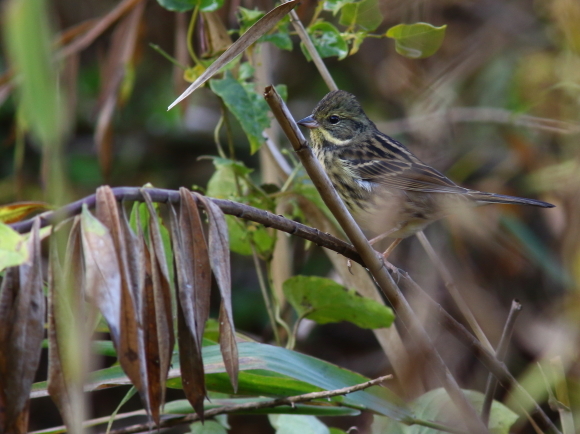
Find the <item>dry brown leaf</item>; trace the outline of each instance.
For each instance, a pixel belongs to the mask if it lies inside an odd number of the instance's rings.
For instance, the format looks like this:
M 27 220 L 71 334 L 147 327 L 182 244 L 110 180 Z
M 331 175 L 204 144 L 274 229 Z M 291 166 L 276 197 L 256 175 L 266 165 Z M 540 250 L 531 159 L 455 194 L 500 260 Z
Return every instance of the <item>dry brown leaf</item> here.
M 201 15 L 203 21 L 204 37 L 204 45 L 205 43 L 203 57 L 213 57 L 223 52 L 232 45 L 232 40 L 218 12 L 214 11 L 215 12 L 202 12 Z
M 169 273 L 162 240 L 159 220 L 151 199 L 145 188 L 141 190 L 149 212 L 149 233 L 150 247 L 149 251 L 152 293 L 145 296 L 149 318 L 144 320 L 148 322 L 154 321 L 156 326 L 155 330 L 158 348 L 157 361 L 159 368 L 159 387 L 157 398 L 161 407 L 164 403 L 165 395 L 165 384 L 169 370 L 175 340 L 173 328 L 171 291 L 169 279 Z
M 190 332 L 185 320 L 183 310 L 179 303 L 177 307 L 178 323 L 178 341 L 182 386 L 186 397 L 202 421 L 204 420 L 204 400 L 206 395 L 204 365 L 200 347 L 198 345 L 195 338 Z
M 168 111 L 200 87 L 223 67 L 244 51 L 266 33 L 270 30 L 287 14 L 298 4 L 298 0 L 291 0 L 275 8 L 269 12 L 251 27 L 214 62 L 184 91 L 168 108 Z
M 44 334 L 44 326 L 45 304 L 42 281 L 40 241 L 39 234 L 40 220 L 36 218 L 28 243 L 31 260 L 17 267 L 12 267 L 6 271 L 0 292 L 0 372 L 0 432 L 23 433 L 27 432 L 28 412 L 28 404 L 31 387 L 40 361 L 41 345 Z
M 98 37 L 112 25 L 116 21 L 138 4 L 143 2 L 143 0 L 125 0 L 120 3 L 106 15 L 100 19 L 90 20 L 90 23 L 83 23 L 75 27 L 69 31 L 77 31 L 80 29 L 73 29 L 79 26 L 81 31 L 86 30 L 84 26 L 90 26 L 86 32 L 61 50 L 58 54 L 58 58 L 64 58 L 74 53 L 78 53 L 88 47 Z M 58 42 L 62 43 L 67 43 L 67 34 L 65 31 Z
M 119 363 L 139 393 L 141 397 L 146 410 L 151 413 L 147 388 L 147 379 L 145 361 L 144 339 L 136 297 L 140 291 L 134 287 L 139 284 L 139 263 L 140 255 L 138 243 L 126 220 L 126 215 L 122 220 L 119 215 L 117 201 L 110 187 L 105 186 L 98 189 L 96 195 L 96 216 L 110 231 L 119 260 L 121 283 L 121 301 L 120 338 L 117 349 Z
M 85 204 L 81 216 L 81 231 L 86 280 L 86 294 L 88 299 L 99 308 L 108 325 L 112 340 L 119 349 L 120 333 L 121 286 L 120 266 L 112 236 L 109 230 L 97 219 L 90 213 Z
M 194 299 L 194 295 L 198 290 L 194 283 L 193 269 L 195 260 L 193 253 L 193 244 L 187 219 L 178 220 L 174 207 L 170 205 L 171 231 L 173 251 L 175 260 L 174 265 L 176 279 L 178 326 L 178 339 L 181 371 L 183 387 L 186 397 L 203 420 L 203 401 L 206 395 L 203 361 L 201 351 L 201 346 L 197 339 L 197 330 Z M 182 212 L 185 205 L 182 197 Z
M 197 198 L 202 202 L 209 218 L 209 255 L 211 267 L 220 291 L 222 301 L 220 307 L 219 325 L 220 331 L 220 346 L 228 374 L 234 390 L 237 390 L 237 385 L 239 365 L 237 346 L 235 336 L 231 298 L 231 275 L 229 241 L 228 230 L 224 215 L 220 208 L 209 199 L 196 193 Z
M 198 345 L 201 347 L 206 323 L 209 317 L 210 307 L 211 285 L 211 268 L 207 243 L 205 237 L 201 218 L 197 204 L 191 191 L 181 187 L 180 191 L 182 208 L 181 206 L 180 226 L 182 236 L 187 237 L 191 235 L 190 239 L 184 238 L 185 245 L 190 245 L 193 251 L 192 254 L 194 260 L 193 265 L 193 303 L 195 311 L 195 316 Z M 190 224 L 189 229 L 184 225 Z
M 106 178 L 110 172 L 112 160 L 112 125 L 113 115 L 119 101 L 119 92 L 125 75 L 136 50 L 139 25 L 142 19 L 145 3 L 141 2 L 118 24 L 112 37 L 112 42 L 102 80 L 103 84 L 101 93 L 99 97 L 100 106 L 95 133 L 95 140 L 101 168 Z

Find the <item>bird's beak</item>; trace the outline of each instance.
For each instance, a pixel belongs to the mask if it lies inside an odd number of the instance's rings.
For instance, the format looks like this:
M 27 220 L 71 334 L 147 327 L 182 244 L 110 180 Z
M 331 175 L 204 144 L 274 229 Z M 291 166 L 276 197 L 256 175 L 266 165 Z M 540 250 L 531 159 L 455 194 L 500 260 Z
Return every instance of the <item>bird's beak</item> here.
M 306 127 L 310 129 L 318 128 L 320 125 L 312 116 L 308 116 L 308 117 L 301 119 L 296 123 L 300 125 Z

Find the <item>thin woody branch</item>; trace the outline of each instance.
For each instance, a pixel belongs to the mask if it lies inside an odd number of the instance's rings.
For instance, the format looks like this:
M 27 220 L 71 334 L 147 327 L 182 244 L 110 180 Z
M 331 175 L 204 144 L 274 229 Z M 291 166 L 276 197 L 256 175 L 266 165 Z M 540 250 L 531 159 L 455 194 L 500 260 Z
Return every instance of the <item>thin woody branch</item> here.
M 386 268 L 382 256 L 371 247 L 367 239 L 344 205 L 313 153 L 283 101 L 273 87 L 269 86 L 265 91 L 264 96 L 272 111 L 292 145 L 313 182 L 325 202 L 361 256 L 370 272 L 419 347 L 424 349 L 430 356 L 430 363 L 454 404 L 465 416 L 465 422 L 470 431 L 476 433 L 487 433 L 488 431 L 476 411 L 463 393 L 425 330 Z
M 274 399 L 266 401 L 247 403 L 216 408 L 204 412 L 205 418 L 213 417 L 218 415 L 245 411 L 285 406 L 293 406 L 294 404 L 306 402 L 316 399 L 322 399 L 351 393 L 362 390 L 381 383 L 393 377 L 391 375 L 387 375 L 356 385 L 334 390 L 309 393 L 295 396 Z M 196 412 L 180 418 L 170 419 L 161 422 L 157 428 L 169 427 L 193 422 L 200 419 Z M 151 430 L 150 424 L 146 423 L 144 424 L 138 424 L 115 430 L 111 430 L 109 434 L 129 434 L 142 432 Z
M 554 433 L 560 433 L 543 410 L 516 380 L 503 363 L 496 358 L 495 354 L 490 352 L 461 324 L 456 320 L 416 284 L 406 272 L 400 270 L 400 286 L 407 291 L 411 291 L 425 299 L 431 304 L 432 311 L 440 314 L 442 323 L 459 341 L 472 350 L 483 364 L 500 382 L 505 388 L 513 385 L 518 389 L 524 399 L 532 406 L 543 423 Z M 226 200 L 210 199 L 221 208 L 224 213 L 253 221 L 308 240 L 320 246 L 336 252 L 364 266 L 363 261 L 352 245 L 333 236 L 302 224 L 257 208 L 243 204 Z M 80 213 L 84 203 L 91 208 L 95 203 L 95 195 L 91 195 L 57 210 L 42 214 L 41 221 L 41 227 L 59 223 L 64 219 L 69 218 Z M 153 201 L 163 203 L 179 203 L 179 191 L 150 188 L 147 190 Z M 139 187 L 118 187 L 112 189 L 117 201 L 144 201 Z M 21 233 L 25 233 L 29 231 L 32 225 L 33 219 L 29 219 L 9 226 Z
M 360 256 L 349 243 L 342 241 L 331 235 L 310 227 L 264 210 L 240 203 L 227 200 L 208 198 L 222 209 L 225 214 L 248 220 L 309 240 L 320 246 L 334 251 L 364 266 L 364 264 Z M 96 195 L 91 195 L 63 207 L 58 210 L 44 213 L 40 215 L 41 227 L 57 224 L 68 218 L 80 214 L 84 203 L 90 208 L 95 206 Z M 178 191 L 153 188 L 146 188 L 153 202 L 179 204 L 180 198 Z M 121 202 L 130 201 L 144 201 L 140 187 L 117 187 L 112 189 L 115 198 Z M 19 233 L 28 233 L 32 227 L 33 219 L 23 221 L 9 225 Z

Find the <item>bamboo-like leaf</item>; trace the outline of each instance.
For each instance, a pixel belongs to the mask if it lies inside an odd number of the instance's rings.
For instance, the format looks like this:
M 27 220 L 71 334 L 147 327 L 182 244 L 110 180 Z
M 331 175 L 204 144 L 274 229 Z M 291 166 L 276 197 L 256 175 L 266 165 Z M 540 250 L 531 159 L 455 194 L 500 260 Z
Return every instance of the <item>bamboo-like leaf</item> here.
M 42 282 L 41 257 L 39 232 L 40 222 L 37 218 L 34 223 L 28 245 L 30 260 L 16 268 L 10 268 L 6 273 L 0 291 L 0 360 L 0 432 L 23 433 L 27 432 L 29 394 L 40 359 L 41 348 L 44 332 L 45 305 Z
M 200 348 L 197 344 L 195 337 L 191 334 L 186 322 L 182 307 L 179 303 L 177 307 L 178 319 L 178 340 L 182 382 L 184 394 L 203 422 L 204 418 L 204 409 L 203 402 L 206 396 L 204 366 Z
M 48 299 L 49 303 L 48 314 L 48 357 L 49 361 L 48 370 L 48 390 L 69 430 L 76 433 L 82 426 L 84 408 L 83 395 L 83 385 L 88 368 L 85 362 L 87 341 L 84 337 L 86 331 L 84 322 L 85 318 L 82 311 L 83 299 L 80 289 L 84 286 L 81 266 L 82 244 L 80 229 L 80 216 L 77 216 L 70 231 L 65 260 L 66 264 L 64 271 L 60 266 L 57 244 L 57 235 L 51 238 L 48 287 Z
M 192 93 L 218 72 L 220 69 L 246 50 L 251 45 L 270 30 L 286 15 L 298 4 L 298 0 L 291 0 L 273 9 L 258 21 L 233 44 L 203 73 L 168 107 L 168 111 Z
M 150 250 L 143 242 L 144 252 L 144 265 L 145 275 L 143 291 L 142 310 L 146 364 L 148 394 L 148 398 L 151 408 L 151 414 L 154 421 L 159 424 L 159 410 L 161 405 L 164 386 L 161 381 L 160 359 L 159 340 L 157 331 L 156 310 L 153 283 L 152 259 Z
M 138 307 L 135 298 L 140 292 L 134 289 L 139 283 L 138 261 L 140 260 L 138 243 L 126 220 L 120 218 L 116 200 L 110 187 L 106 186 L 98 189 L 96 195 L 96 216 L 110 231 L 119 260 L 121 284 L 120 335 L 117 350 L 119 362 L 139 393 L 147 411 L 151 413 L 147 390 L 147 379 L 146 372 L 143 329 L 141 325 Z
M 19 202 L 1 206 L 0 207 L 0 222 L 7 224 L 13 223 L 22 220 L 32 213 L 40 211 L 45 211 L 52 208 L 51 206 L 44 202 Z
M 236 343 L 231 300 L 231 275 L 228 230 L 224 215 L 220 208 L 207 198 L 198 194 L 196 196 L 203 204 L 209 218 L 209 254 L 211 267 L 218 285 L 222 299 L 220 307 L 219 321 L 220 329 L 220 345 L 225 365 L 234 389 L 237 390 L 237 380 L 239 368 L 238 352 Z
M 119 348 L 120 337 L 121 285 L 120 266 L 112 236 L 108 229 L 88 211 L 85 204 L 81 214 L 81 229 L 84 261 L 86 270 L 86 290 L 87 296 L 100 310 L 107 323 L 114 343 Z
M 150 259 L 151 283 L 152 289 L 151 294 L 146 293 L 145 297 L 147 301 L 147 310 L 149 317 L 144 320 L 148 322 L 154 321 L 155 330 L 150 328 L 151 346 L 156 339 L 158 347 L 157 354 L 157 360 L 159 372 L 159 389 L 157 393 L 158 404 L 157 408 L 152 408 L 153 414 L 158 416 L 158 407 L 163 405 L 165 397 L 165 384 L 169 370 L 175 339 L 173 330 L 171 290 L 169 280 L 169 273 L 163 245 L 159 220 L 148 192 L 143 188 L 142 193 L 147 205 L 149 213 L 149 234 L 150 246 L 149 251 Z M 156 334 L 156 338 L 151 337 L 153 330 Z
M 187 211 L 183 212 L 186 205 L 182 194 L 181 209 L 183 217 L 179 223 L 175 209 L 170 205 L 171 231 L 175 263 L 176 288 L 178 303 L 177 309 L 178 317 L 178 339 L 180 360 L 183 382 L 183 389 L 187 398 L 203 420 L 203 401 L 206 394 L 204 376 L 203 362 L 200 343 L 197 338 L 197 331 L 194 298 L 194 294 L 200 290 L 194 284 L 193 268 L 197 259 L 193 253 L 193 244 L 191 230 L 191 226 L 187 220 L 189 216 Z M 209 269 L 205 272 L 209 275 Z
M 180 189 L 182 208 L 181 206 L 180 225 L 181 233 L 184 238 L 184 244 L 192 247 L 193 267 L 193 305 L 195 312 L 196 331 L 197 333 L 196 337 L 199 347 L 201 347 L 206 323 L 209 317 L 210 305 L 211 281 L 211 268 L 207 244 L 203 229 L 202 222 L 196 202 L 191 192 L 186 189 Z

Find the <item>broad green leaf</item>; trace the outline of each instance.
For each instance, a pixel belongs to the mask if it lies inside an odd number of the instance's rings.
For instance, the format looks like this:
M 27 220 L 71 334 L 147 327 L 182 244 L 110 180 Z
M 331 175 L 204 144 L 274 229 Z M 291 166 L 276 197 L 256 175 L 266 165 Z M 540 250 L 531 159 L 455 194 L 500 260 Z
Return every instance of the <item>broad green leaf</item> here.
M 352 322 L 360 327 L 369 329 L 389 327 L 395 318 L 391 309 L 373 300 L 362 297 L 353 290 L 348 290 L 341 285 L 329 279 L 315 276 L 295 276 L 283 282 L 283 290 L 288 300 L 300 315 L 322 324 L 333 322 L 346 321 Z
M 208 182 L 207 195 L 216 198 L 240 201 L 240 193 L 243 197 L 242 200 L 258 208 L 271 210 L 270 204 L 264 202 L 261 195 L 252 193 L 249 186 L 243 178 L 253 171 L 248 168 L 241 162 L 220 158 L 213 159 L 216 170 Z M 259 254 L 268 254 L 274 246 L 275 238 L 264 226 L 249 221 L 245 222 L 235 217 L 227 215 L 226 220 L 230 237 L 230 248 L 233 252 L 244 255 L 252 255 L 252 248 L 250 242 L 253 242 Z M 238 178 L 236 183 L 236 174 Z M 240 190 L 238 194 L 238 185 Z
M 265 15 L 265 12 L 255 9 L 249 9 L 242 7 L 238 7 L 238 20 L 240 24 L 240 34 L 244 33 L 253 25 L 260 19 Z
M 345 431 L 338 428 L 333 427 L 329 427 L 329 430 L 330 434 L 348 434 Z
M 308 28 L 307 30 L 319 54 L 323 58 L 336 56 L 340 59 L 345 58 L 348 54 L 348 45 L 341 35 L 337 28 L 328 22 L 318 22 Z M 301 45 L 303 53 L 308 60 L 311 60 L 310 56 L 302 44 Z
M 456 424 L 462 417 L 456 413 L 456 408 L 446 391 L 442 387 L 430 391 L 416 399 L 411 405 L 418 420 L 433 421 L 441 424 L 448 425 Z M 418 425 L 406 426 L 396 422 L 391 419 L 375 416 L 371 430 L 371 434 L 438 434 L 443 431 Z M 518 415 L 498 401 L 493 401 L 488 427 L 492 434 L 508 434 L 511 426 L 517 421 Z M 465 395 L 477 411 L 481 410 L 483 404 L 484 396 L 481 392 L 469 390 L 463 390 Z
M 276 430 L 276 434 L 329 434 L 329 428 L 314 416 L 300 415 L 269 415 L 268 417 L 272 425 Z
M 202 422 L 201 421 L 190 424 L 190 434 L 227 434 L 227 430 L 223 426 L 217 422 L 212 420 Z
M 269 42 L 271 43 L 281 50 L 292 51 L 293 47 L 292 41 L 289 34 L 287 26 L 283 30 L 281 26 L 279 31 L 274 33 L 263 36 L 261 39 L 262 42 Z
M 292 407 L 284 406 L 251 410 L 244 410 L 235 413 L 238 414 L 284 414 L 288 413 L 297 414 L 303 414 L 321 416 L 355 416 L 361 413 L 359 410 L 352 409 L 344 407 L 301 404 L 296 404 Z M 211 402 L 205 401 L 204 408 L 206 411 L 218 407 L 269 401 L 273 398 L 258 397 L 256 398 L 231 398 L 221 399 L 211 398 Z M 163 414 L 189 414 L 195 412 L 191 405 L 187 400 L 178 400 L 166 403 Z
M 351 0 L 325 0 L 323 5 L 323 9 L 327 11 L 331 11 L 335 16 L 341 9 L 341 8 L 348 4 L 355 3 L 355 1 Z
M 279 347 L 250 342 L 243 342 L 238 344 L 240 363 L 240 371 L 256 370 L 267 371 L 288 377 L 323 390 L 333 390 L 365 382 L 369 379 L 361 375 L 315 358 Z M 415 419 L 404 402 L 398 398 L 387 388 L 374 386 L 367 389 L 333 399 L 361 409 L 367 409 L 405 423 L 410 423 Z M 91 382 L 84 387 L 86 391 L 129 384 L 129 380 L 118 365 L 91 373 Z M 218 345 L 203 347 L 203 357 L 206 374 L 224 373 L 225 369 Z M 34 384 L 31 398 L 46 396 L 46 382 Z M 172 361 L 173 367 L 170 371 L 169 378 L 177 378 L 179 374 L 179 357 L 175 354 Z M 275 379 L 270 377 L 270 385 L 275 386 Z M 267 389 L 263 389 L 261 395 L 268 396 Z M 313 389 L 300 392 L 306 393 Z
M 378 0 L 363 0 L 359 2 L 346 4 L 341 10 L 340 24 L 347 26 L 357 25 L 364 30 L 369 31 L 373 31 L 381 24 L 383 17 L 379 7 Z
M 8 226 L 0 222 L 0 271 L 1 271 L 9 267 L 20 265 L 29 260 L 29 253 L 26 242 L 26 237 L 18 233 Z
M 441 46 L 445 35 L 446 25 L 440 27 L 436 27 L 426 23 L 416 23 L 414 24 L 400 24 L 390 28 L 386 33 L 387 37 L 395 39 L 396 43 L 395 47 L 397 52 L 402 55 L 414 59 L 426 58 L 434 54 Z
M 185 12 L 193 9 L 194 7 L 199 6 L 199 10 L 203 12 L 208 12 L 215 11 L 221 8 L 224 4 L 224 0 L 158 0 L 158 3 L 164 8 L 171 11 L 180 12 Z
M 237 80 L 227 71 L 223 79 L 215 79 L 210 81 L 210 86 L 213 92 L 220 96 L 227 107 L 234 115 L 241 125 L 249 140 L 252 154 L 258 151 L 264 142 L 262 131 L 270 126 L 269 109 L 267 104 L 263 97 L 254 91 L 253 84 L 247 83 L 241 83 Z

